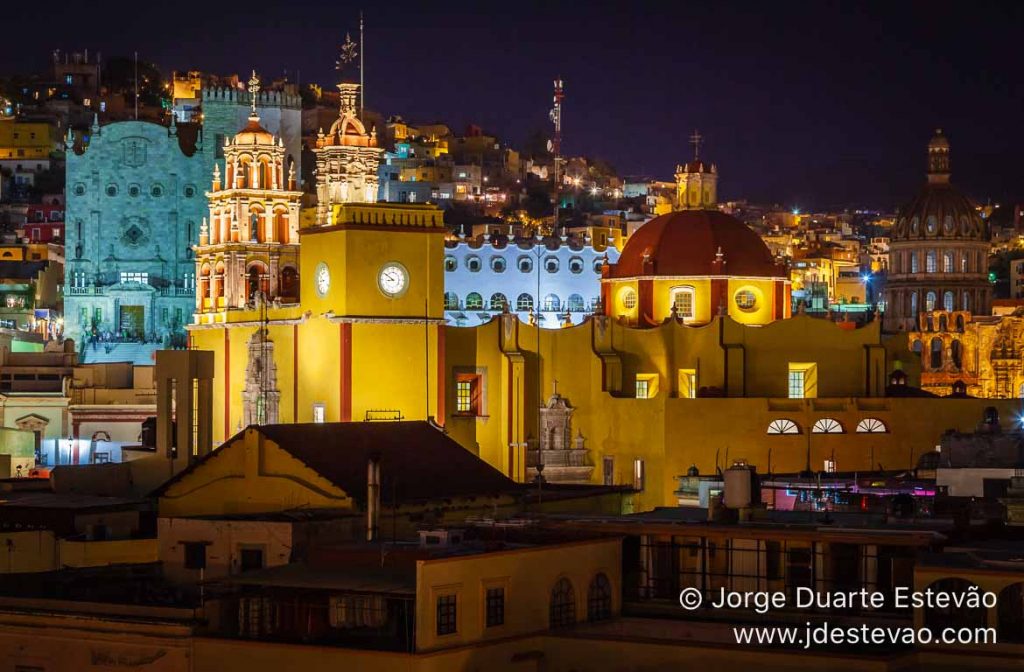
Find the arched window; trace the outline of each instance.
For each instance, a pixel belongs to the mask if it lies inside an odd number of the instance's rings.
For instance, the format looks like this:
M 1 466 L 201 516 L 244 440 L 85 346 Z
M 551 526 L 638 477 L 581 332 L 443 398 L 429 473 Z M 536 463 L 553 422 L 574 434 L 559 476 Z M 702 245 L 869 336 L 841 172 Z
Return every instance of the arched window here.
M 265 218 L 264 211 L 259 207 L 252 207 L 250 210 L 250 241 L 262 242 L 266 242 L 265 229 Z
M 517 296 L 516 306 L 516 310 L 520 312 L 529 312 L 533 310 L 533 299 L 531 295 L 524 293 Z
M 951 357 L 953 365 L 958 369 L 960 369 L 962 365 L 962 347 L 961 343 L 958 339 L 954 339 L 951 343 Z
M 574 588 L 568 578 L 562 578 L 556 583 L 551 592 L 549 610 L 549 624 L 552 629 L 573 625 L 576 621 Z
M 265 297 L 269 296 L 269 278 L 266 272 L 266 266 L 260 262 L 254 262 L 250 266 L 247 272 L 247 277 L 246 296 L 248 301 L 253 301 L 257 292 L 262 292 Z
M 287 210 L 283 208 L 278 208 L 274 213 L 274 233 L 276 242 L 287 245 L 290 241 L 290 235 L 288 223 Z
M 560 298 L 554 293 L 546 295 L 543 302 L 543 311 L 559 311 L 561 305 Z
M 466 296 L 465 303 L 466 310 L 478 310 L 483 309 L 483 298 L 478 292 L 471 292 Z
M 598 573 L 591 582 L 588 590 L 587 619 L 592 622 L 607 619 L 611 617 L 612 604 L 612 594 L 610 582 L 605 573 Z
M 459 300 L 458 295 L 453 292 L 446 292 L 444 295 L 444 306 L 445 310 L 459 310 Z
M 781 419 L 776 419 L 771 421 L 767 429 L 767 434 L 772 435 L 800 434 L 800 429 L 796 422 L 785 418 Z
M 954 295 L 952 291 L 946 291 L 943 295 L 943 306 L 944 310 L 951 312 L 954 310 Z
M 926 253 L 926 273 L 934 273 L 937 271 L 936 260 L 936 254 L 935 250 L 928 250 Z
M 967 311 L 971 310 L 969 298 L 969 293 L 966 291 L 963 292 L 963 297 L 961 309 Z
M 295 268 L 286 265 L 281 271 L 279 293 L 283 299 L 289 299 L 293 302 L 297 302 L 299 297 L 299 289 L 298 274 Z
M 504 311 L 508 305 L 508 301 L 505 295 L 501 293 L 495 293 L 491 295 L 489 302 L 490 310 L 495 311 Z
M 911 348 L 913 352 L 920 355 L 923 350 L 923 345 L 921 340 L 915 340 L 913 343 Z
M 858 424 L 856 428 L 856 433 L 887 433 L 888 429 L 884 422 L 876 418 L 863 418 Z
M 829 434 L 838 434 L 845 433 L 842 424 L 837 420 L 833 418 L 822 418 L 815 421 L 812 427 L 812 433 Z
M 935 292 L 930 291 L 926 293 L 925 306 L 925 311 L 928 312 L 935 310 L 936 296 Z
M 1024 642 L 1024 583 L 1015 583 L 1004 588 L 1000 591 L 997 602 L 998 608 L 998 642 Z
M 919 273 L 919 260 L 917 252 L 911 252 L 911 273 Z
M 918 295 L 916 291 L 911 293 L 910 298 L 910 310 L 911 314 L 916 321 L 918 309 Z
M 567 309 L 571 312 L 585 312 L 585 303 L 583 297 L 578 294 L 571 294 L 568 298 Z
M 987 617 L 987 610 L 983 605 L 973 608 L 963 605 L 958 607 L 950 599 L 948 606 L 941 607 L 926 608 L 924 615 L 924 625 L 928 628 L 937 636 L 945 627 L 985 627 Z M 928 587 L 933 593 L 962 596 L 979 590 L 978 586 L 966 580 L 958 578 L 949 578 L 936 581 Z
M 965 326 L 963 315 L 957 314 L 955 321 L 956 331 L 960 332 L 960 333 L 964 332 Z
M 943 357 L 943 344 L 941 338 L 936 337 L 931 340 L 930 347 L 930 368 L 937 369 L 942 367 Z
M 671 304 L 674 309 L 676 315 L 681 318 L 693 318 L 694 314 L 694 288 L 689 285 L 684 287 L 676 287 L 671 290 Z
M 626 287 L 620 294 L 620 298 L 623 306 L 626 310 L 633 310 L 637 304 L 637 293 L 631 288 Z
M 943 254 L 943 273 L 952 273 L 954 269 L 953 251 L 945 251 Z

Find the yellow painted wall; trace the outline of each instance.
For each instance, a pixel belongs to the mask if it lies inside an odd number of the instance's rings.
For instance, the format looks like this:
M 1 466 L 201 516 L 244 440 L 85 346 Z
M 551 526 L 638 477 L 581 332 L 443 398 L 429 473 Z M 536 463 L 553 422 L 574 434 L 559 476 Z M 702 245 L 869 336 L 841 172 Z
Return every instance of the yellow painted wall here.
M 223 446 L 214 458 L 208 459 L 201 468 L 188 472 L 165 490 L 159 499 L 160 516 L 181 516 L 257 512 L 272 512 L 304 507 L 351 509 L 354 503 L 342 490 L 296 459 L 254 429 L 248 430 Z
M 596 540 L 466 556 L 458 556 L 417 562 L 416 639 L 417 651 L 422 652 L 535 633 L 548 628 L 551 589 L 562 578 L 567 578 L 573 585 L 577 621 L 586 621 L 588 588 L 596 575 L 603 572 L 611 585 L 613 615 L 619 612 L 621 595 L 621 539 Z M 455 594 L 457 630 L 454 634 L 440 636 L 436 634 L 436 605 L 438 596 Z M 505 592 L 504 625 L 487 628 L 485 618 L 485 596 L 487 587 L 503 587 Z

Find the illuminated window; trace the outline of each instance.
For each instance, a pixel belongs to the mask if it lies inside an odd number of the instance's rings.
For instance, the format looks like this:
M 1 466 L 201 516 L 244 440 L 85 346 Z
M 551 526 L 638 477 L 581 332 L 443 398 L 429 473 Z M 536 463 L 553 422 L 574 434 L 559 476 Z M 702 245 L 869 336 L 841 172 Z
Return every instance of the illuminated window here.
M 918 254 L 915 252 L 911 252 L 911 273 L 919 273 L 919 263 Z
M 549 294 L 544 299 L 543 306 L 543 310 L 551 312 L 560 310 L 561 303 L 560 298 L 555 294 Z
M 471 292 L 466 296 L 465 303 L 466 310 L 478 310 L 483 309 L 483 298 L 478 292 Z
M 636 379 L 636 398 L 641 399 L 652 399 L 657 395 L 658 389 L 658 378 L 657 374 L 637 374 Z
M 436 634 L 440 636 L 457 633 L 457 596 L 453 594 L 438 596 L 436 606 Z
M 633 310 L 637 304 L 637 293 L 631 288 L 625 288 L 621 294 L 621 300 L 623 307 L 627 310 Z
M 679 396 L 681 398 L 693 399 L 697 397 L 697 373 L 695 369 L 679 369 L 678 374 Z
M 690 287 L 676 288 L 672 290 L 672 305 L 677 316 L 685 319 L 694 317 L 694 290 L 691 286 Z
M 837 472 L 836 461 L 831 459 L 825 459 L 823 465 L 823 471 L 826 473 L 832 473 Z
M 833 418 L 822 418 L 814 422 L 812 429 L 812 433 L 821 434 L 838 434 L 845 433 L 841 423 L 837 420 Z
M 456 403 L 456 413 L 463 415 L 480 415 L 480 376 L 477 374 L 457 374 L 455 383 Z
M 946 251 L 943 255 L 943 272 L 948 273 L 953 272 L 954 268 L 953 253 L 950 251 Z
M 954 311 L 954 294 L 950 291 L 946 291 L 943 295 L 943 304 L 944 310 L 949 311 Z
M 120 272 L 120 283 L 133 283 L 148 284 L 148 272 Z
M 930 312 L 935 309 L 936 299 L 936 295 L 934 291 L 930 291 L 926 294 L 925 305 L 925 311 Z
M 755 310 L 757 303 L 757 298 L 754 292 L 748 289 L 742 289 L 736 293 L 734 299 L 738 308 L 742 310 Z
M 585 303 L 583 297 L 578 294 L 573 294 L 569 296 L 567 303 L 567 309 L 571 312 L 583 312 L 585 309 Z
M 445 310 L 458 310 L 459 306 L 459 298 L 455 293 L 451 292 L 446 292 L 444 296 L 444 302 Z
M 455 258 L 451 256 L 446 256 L 444 259 L 444 267 L 446 272 L 454 272 L 457 268 L 457 262 Z
M 884 422 L 876 418 L 863 418 L 858 424 L 856 428 L 856 433 L 887 433 L 888 429 Z
M 516 306 L 516 310 L 522 312 L 528 312 L 533 310 L 533 299 L 531 295 L 524 293 L 517 296 Z
M 793 399 L 810 398 L 815 398 L 817 394 L 816 364 L 812 363 L 790 363 L 788 373 L 788 397 Z
M 799 426 L 793 420 L 782 418 L 784 419 L 777 419 L 770 422 L 766 434 L 773 435 L 800 434 Z
M 325 423 L 325 403 L 314 403 L 312 409 L 313 423 Z
M 645 469 L 644 460 L 641 458 L 634 458 L 633 479 L 633 488 L 637 491 L 643 491 L 645 488 Z
M 934 273 L 937 271 L 936 258 L 936 253 L 933 249 L 926 252 L 926 273 Z

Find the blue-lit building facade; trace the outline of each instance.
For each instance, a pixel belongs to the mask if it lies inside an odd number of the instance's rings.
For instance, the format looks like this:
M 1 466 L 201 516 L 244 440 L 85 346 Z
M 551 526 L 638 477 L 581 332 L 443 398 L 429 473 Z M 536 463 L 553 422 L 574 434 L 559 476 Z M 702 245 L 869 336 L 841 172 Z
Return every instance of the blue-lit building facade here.
M 503 235 L 485 234 L 472 238 L 454 238 L 446 241 L 445 264 L 445 317 L 452 326 L 475 326 L 488 321 L 505 310 L 516 314 L 524 322 L 532 324 L 539 306 L 540 323 L 543 328 L 557 328 L 581 323 L 599 304 L 601 267 L 604 262 L 615 263 L 619 255 L 618 230 L 590 227 L 563 237 L 526 238 Z

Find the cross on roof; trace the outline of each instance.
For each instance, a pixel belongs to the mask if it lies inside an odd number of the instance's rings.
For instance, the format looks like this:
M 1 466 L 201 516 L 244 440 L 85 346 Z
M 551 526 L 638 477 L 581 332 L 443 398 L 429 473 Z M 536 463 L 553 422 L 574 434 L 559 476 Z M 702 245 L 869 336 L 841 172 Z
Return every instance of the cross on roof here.
M 345 40 L 340 49 L 339 57 L 336 62 L 336 70 L 340 71 L 344 69 L 345 66 L 355 60 L 357 56 L 357 46 L 355 42 L 351 40 L 351 36 L 347 32 Z
M 248 83 L 248 90 L 251 96 L 251 105 L 252 115 L 256 117 L 257 95 L 260 90 L 260 81 L 254 69 L 252 75 Z
M 696 128 L 691 136 L 690 135 L 689 141 L 694 147 L 694 161 L 698 160 L 699 158 L 700 145 L 702 144 L 704 138 Z

